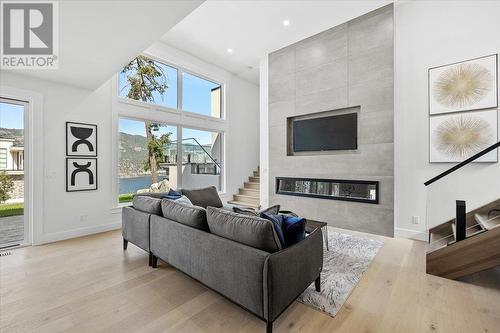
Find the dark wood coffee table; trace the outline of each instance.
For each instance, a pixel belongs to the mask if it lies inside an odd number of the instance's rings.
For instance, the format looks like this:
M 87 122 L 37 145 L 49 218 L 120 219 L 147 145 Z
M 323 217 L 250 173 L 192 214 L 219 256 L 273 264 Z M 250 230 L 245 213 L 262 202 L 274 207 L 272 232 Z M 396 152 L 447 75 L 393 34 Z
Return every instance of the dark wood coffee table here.
M 310 233 L 317 229 L 317 228 L 321 228 L 322 230 L 323 240 L 326 245 L 327 252 L 328 250 L 329 252 L 328 235 L 328 227 L 327 229 L 328 224 L 327 223 L 313 220 L 306 219 L 306 233 Z

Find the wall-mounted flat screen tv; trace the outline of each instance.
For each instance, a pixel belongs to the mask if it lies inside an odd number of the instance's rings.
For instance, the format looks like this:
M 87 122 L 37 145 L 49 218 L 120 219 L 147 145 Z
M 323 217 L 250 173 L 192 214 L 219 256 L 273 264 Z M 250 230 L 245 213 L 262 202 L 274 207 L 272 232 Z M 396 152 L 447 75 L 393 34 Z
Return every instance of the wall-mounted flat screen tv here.
M 346 113 L 348 114 L 335 115 L 305 119 L 292 119 L 292 144 L 293 152 L 333 151 L 338 150 L 353 150 L 357 149 L 357 124 L 358 120 L 357 113 Z

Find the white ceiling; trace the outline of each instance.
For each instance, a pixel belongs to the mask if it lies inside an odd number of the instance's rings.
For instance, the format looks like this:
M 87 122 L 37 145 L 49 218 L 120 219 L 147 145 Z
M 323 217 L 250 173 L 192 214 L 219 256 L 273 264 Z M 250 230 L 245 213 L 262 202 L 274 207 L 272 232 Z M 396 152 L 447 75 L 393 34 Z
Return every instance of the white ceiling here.
M 158 1 L 154 0 L 132 1 L 125 1 L 103 0 L 99 1 L 71 0 L 62 0 L 59 6 L 59 70 L 15 70 L 15 72 L 35 77 L 90 89 L 95 89 L 119 71 L 121 67 L 152 44 L 157 41 L 172 27 L 203 2 L 202 0 L 180 0 Z
M 254 83 L 258 83 L 259 77 L 259 62 L 267 54 L 361 15 L 387 4 L 393 1 L 365 0 L 354 1 L 326 0 L 317 1 L 291 0 L 261 1 L 209 0 L 201 5 L 162 37 L 162 41 L 175 47 L 221 67 Z M 290 26 L 284 27 L 282 22 L 286 19 L 290 20 Z M 233 50 L 232 54 L 227 53 L 228 48 Z

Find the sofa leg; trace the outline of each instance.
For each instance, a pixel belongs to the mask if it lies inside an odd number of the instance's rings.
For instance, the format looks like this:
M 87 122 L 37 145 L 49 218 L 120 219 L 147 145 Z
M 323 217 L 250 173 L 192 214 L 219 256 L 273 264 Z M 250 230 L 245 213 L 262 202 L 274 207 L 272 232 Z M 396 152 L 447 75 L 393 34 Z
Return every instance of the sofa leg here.
M 273 322 L 271 322 L 267 321 L 266 324 L 266 333 L 272 333 L 273 329 Z
M 127 250 L 128 242 L 128 240 L 124 239 L 123 240 L 123 250 Z
M 153 258 L 153 255 L 150 251 L 149 253 L 149 262 L 148 264 L 151 268 L 152 264 Z
M 317 276 L 319 277 L 315 280 L 315 288 L 317 292 L 321 292 L 321 276 Z
M 157 268 L 157 263 L 158 257 L 154 256 L 156 255 L 151 254 L 151 267 L 153 268 Z

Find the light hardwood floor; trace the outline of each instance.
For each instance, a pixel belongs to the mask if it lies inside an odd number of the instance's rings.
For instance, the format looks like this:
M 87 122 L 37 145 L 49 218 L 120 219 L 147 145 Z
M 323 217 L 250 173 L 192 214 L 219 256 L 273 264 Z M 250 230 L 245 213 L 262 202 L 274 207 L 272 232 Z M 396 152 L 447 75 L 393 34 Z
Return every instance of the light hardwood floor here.
M 0 257 L 0 332 L 7 332 L 261 332 L 265 332 L 265 323 L 171 267 L 160 261 L 158 270 L 148 267 L 146 253 L 130 244 L 127 251 L 122 251 L 122 240 L 119 230 L 41 246 L 13 250 L 12 255 Z M 337 316 L 333 318 L 296 302 L 274 323 L 275 332 L 364 332 L 500 332 L 500 293 L 497 279 L 482 286 L 425 275 L 425 243 L 408 240 L 384 238 L 385 244 Z

